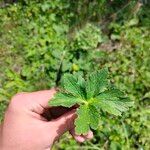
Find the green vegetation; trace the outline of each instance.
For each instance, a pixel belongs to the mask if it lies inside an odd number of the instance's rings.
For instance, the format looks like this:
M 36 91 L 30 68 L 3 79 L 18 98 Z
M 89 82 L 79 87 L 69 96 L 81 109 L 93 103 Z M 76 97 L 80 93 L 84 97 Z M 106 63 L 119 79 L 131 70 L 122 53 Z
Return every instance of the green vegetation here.
M 108 149 L 113 150 L 124 150 L 133 149 L 150 150 L 150 139 L 149 135 L 150 131 L 150 80 L 150 21 L 149 17 L 150 13 L 149 4 L 144 1 L 116 0 L 112 1 L 104 0 L 95 0 L 91 1 L 87 0 L 82 1 L 80 0 L 53 0 L 53 2 L 47 0 L 43 1 L 39 0 L 35 1 L 19 0 L 15 3 L 8 3 L 0 2 L 0 91 L 0 120 L 2 120 L 4 111 L 11 97 L 18 92 L 25 91 L 31 91 L 47 89 L 60 84 L 60 82 L 64 75 L 69 73 L 74 74 L 79 74 L 83 76 L 96 70 L 106 67 L 110 70 L 110 74 L 111 82 L 115 84 L 121 90 L 126 91 L 131 101 L 134 101 L 134 106 L 127 112 L 122 115 L 117 117 L 102 111 L 100 120 L 98 130 L 94 131 L 95 136 L 93 140 L 80 144 L 77 143 L 67 134 L 55 145 L 54 150 L 75 150 L 79 149 L 88 150 Z
M 129 98 L 125 96 L 125 94 L 118 89 L 107 80 L 108 73 L 108 69 L 103 69 L 99 71 L 92 73 L 88 76 L 86 81 L 85 82 L 84 78 L 79 75 L 71 75 L 69 74 L 64 76 L 63 83 L 63 87 L 64 87 L 61 91 L 61 92 L 56 93 L 53 99 L 49 101 L 49 105 L 52 106 L 58 106 L 69 107 L 69 108 L 77 104 L 79 105 L 79 109 L 78 107 L 77 112 L 78 117 L 75 121 L 75 130 L 77 134 L 87 134 L 90 129 L 90 128 L 95 129 L 97 129 L 99 125 L 100 113 L 100 109 L 101 109 L 115 115 L 121 115 L 121 112 L 123 112 L 127 110 L 130 105 L 131 107 L 133 103 L 131 102 Z

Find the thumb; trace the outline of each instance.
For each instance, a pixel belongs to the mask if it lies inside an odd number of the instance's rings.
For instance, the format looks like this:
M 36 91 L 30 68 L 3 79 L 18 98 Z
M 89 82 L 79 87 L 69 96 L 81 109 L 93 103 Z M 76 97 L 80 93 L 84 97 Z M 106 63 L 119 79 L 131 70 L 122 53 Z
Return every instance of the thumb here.
M 58 118 L 53 120 L 48 123 L 49 125 L 49 132 L 51 132 L 52 133 L 54 137 L 52 137 L 56 140 L 62 135 L 66 132 L 72 129 L 73 127 L 74 129 L 74 121 L 76 117 L 76 113 L 75 115 L 76 110 L 74 109 L 66 113 Z

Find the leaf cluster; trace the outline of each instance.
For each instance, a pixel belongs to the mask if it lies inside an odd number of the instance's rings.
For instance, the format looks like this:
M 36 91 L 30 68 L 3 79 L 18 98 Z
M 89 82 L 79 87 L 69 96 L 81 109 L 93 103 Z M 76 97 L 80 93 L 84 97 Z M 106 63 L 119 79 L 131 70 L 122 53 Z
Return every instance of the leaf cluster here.
M 79 105 L 77 112 L 78 117 L 75 121 L 75 130 L 77 134 L 86 134 L 90 129 L 91 128 L 95 130 L 98 128 L 100 118 L 100 114 L 101 110 L 118 116 L 119 115 L 123 112 L 128 110 L 128 107 L 132 106 L 133 102 L 131 102 L 129 98 L 125 96 L 123 92 L 111 85 L 108 79 L 108 69 L 105 68 L 101 70 L 93 73 L 92 73 L 88 76 L 86 81 L 83 77 L 82 77 L 78 75 L 67 74 L 64 76 L 63 83 L 63 87 L 62 91 L 57 93 L 51 101 L 49 101 L 49 105 L 52 106 L 58 106 L 69 107 L 69 108 L 77 104 Z

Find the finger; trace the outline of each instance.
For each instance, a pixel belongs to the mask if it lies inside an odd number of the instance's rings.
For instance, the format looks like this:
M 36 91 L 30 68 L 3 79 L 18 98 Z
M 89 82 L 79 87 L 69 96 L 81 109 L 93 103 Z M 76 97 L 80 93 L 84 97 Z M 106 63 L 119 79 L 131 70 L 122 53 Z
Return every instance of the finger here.
M 55 138 L 55 140 L 57 139 L 67 131 L 71 130 L 74 126 L 74 121 L 76 117 L 76 113 L 75 115 L 76 110 L 72 110 L 66 113 L 60 117 L 56 119 L 55 119 L 52 121 L 48 122 L 48 128 L 49 132 L 48 130 L 49 134 L 51 132 L 53 132 L 53 134 Z
M 84 138 L 88 140 L 92 139 L 93 137 L 93 133 L 94 132 L 90 131 L 86 134 L 88 135 L 83 135 Z
M 35 103 L 39 105 L 44 108 L 48 108 L 49 106 L 48 107 L 48 102 L 51 98 L 52 100 L 52 98 L 56 92 L 57 91 L 53 88 L 54 89 L 39 91 L 30 93 L 29 92 L 27 96 L 29 101 L 33 104 L 35 104 Z
M 42 113 L 44 109 L 49 107 L 48 105 L 48 101 L 53 97 L 56 92 L 57 91 L 53 88 L 54 89 L 48 90 L 40 91 L 28 93 L 19 93 L 12 97 L 11 101 L 9 105 L 8 110 L 22 111 L 23 113 L 23 111 L 28 109 L 29 110 L 36 113 L 40 114 Z
M 86 138 L 81 135 L 79 135 L 75 134 L 75 129 L 74 128 L 69 131 L 72 136 L 76 141 L 80 143 L 84 142 Z
M 85 140 L 89 140 L 93 138 L 93 132 L 91 131 L 88 132 L 87 135 L 78 135 L 75 133 L 75 129 L 74 128 L 70 130 L 70 133 L 77 142 L 84 142 Z

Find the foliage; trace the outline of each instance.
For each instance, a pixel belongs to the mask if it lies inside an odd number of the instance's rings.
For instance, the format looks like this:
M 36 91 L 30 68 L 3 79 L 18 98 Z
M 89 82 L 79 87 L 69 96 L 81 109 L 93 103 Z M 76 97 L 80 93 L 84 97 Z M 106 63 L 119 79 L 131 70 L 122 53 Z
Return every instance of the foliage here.
M 43 1 L 37 0 L 38 1 L 18 0 L 19 2 L 4 6 L 0 10 L 0 98 L 0 120 L 2 119 L 4 111 L 10 99 L 15 93 L 23 91 L 31 91 L 43 89 L 47 89 L 56 85 L 66 73 L 78 73 L 84 76 L 89 72 L 93 72 L 95 70 L 99 70 L 105 66 L 109 68 L 113 81 L 119 89 L 123 89 L 135 103 L 134 107 L 122 116 L 117 118 L 102 111 L 98 129 L 94 133 L 95 137 L 92 141 L 86 142 L 80 145 L 71 139 L 69 135 L 65 135 L 57 144 L 56 142 L 54 149 L 76 149 L 111 149 L 113 150 L 120 149 L 124 150 L 129 149 L 141 149 L 146 150 L 150 149 L 149 134 L 150 130 L 149 111 L 150 99 L 149 95 L 150 83 L 150 52 L 149 54 L 150 40 L 149 17 L 150 12 L 148 3 L 141 5 L 141 3 L 136 1 L 117 1 L 119 0 L 109 1 L 104 0 L 84 1 L 79 0 L 77 1 L 55 0 L 52 2 L 47 0 Z
M 117 89 L 113 86 L 107 81 L 108 71 L 107 69 L 103 69 L 99 71 L 92 73 L 88 76 L 86 81 L 80 76 L 67 75 L 64 77 L 63 84 L 64 90 L 63 88 L 61 92 L 56 93 L 53 99 L 49 101 L 49 105 L 52 106 L 60 106 L 69 107 L 69 108 L 77 104 L 79 105 L 78 109 L 77 110 L 77 114 L 78 116 L 75 121 L 75 130 L 77 134 L 87 134 L 90 129 L 90 128 L 95 129 L 97 129 L 99 124 L 99 114 L 100 109 L 101 109 L 115 115 L 121 115 L 121 112 L 123 112 L 127 110 L 129 106 L 132 106 L 132 102 L 126 97 L 125 97 L 124 93 Z

